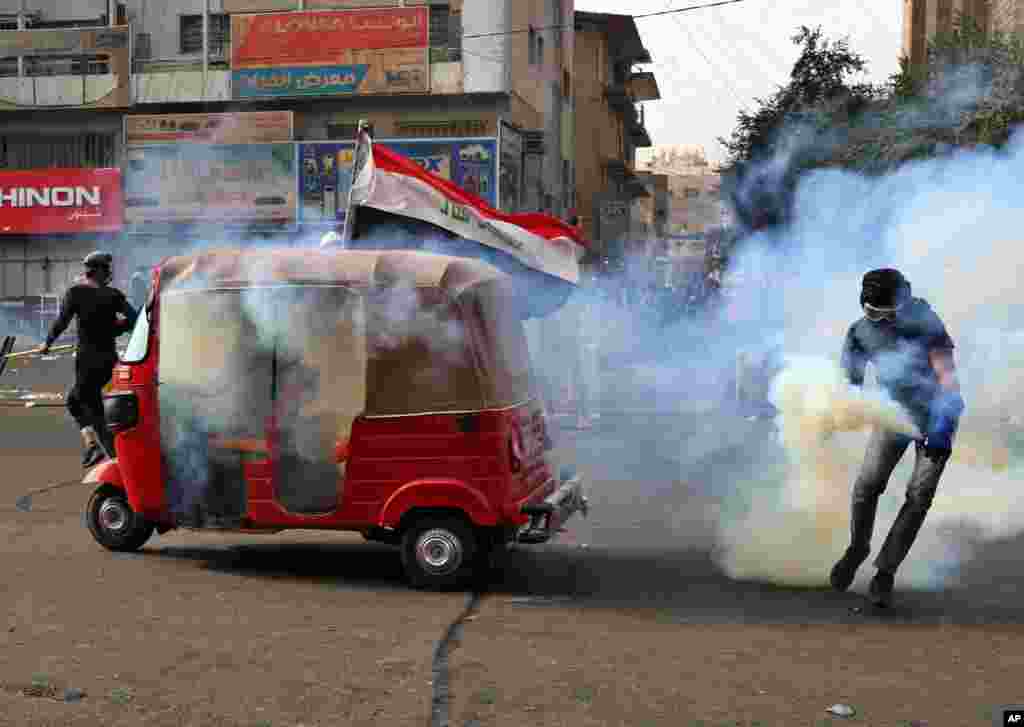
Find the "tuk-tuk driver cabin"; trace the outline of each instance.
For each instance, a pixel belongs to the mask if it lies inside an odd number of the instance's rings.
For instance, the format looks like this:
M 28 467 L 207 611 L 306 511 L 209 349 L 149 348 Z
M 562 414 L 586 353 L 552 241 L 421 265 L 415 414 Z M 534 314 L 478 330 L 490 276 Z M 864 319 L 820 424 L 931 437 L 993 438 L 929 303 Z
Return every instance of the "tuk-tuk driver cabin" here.
M 434 582 L 446 567 L 436 548 L 449 549 L 453 532 L 465 556 L 482 544 L 518 538 L 539 543 L 585 503 L 578 478 L 566 474 L 563 481 L 553 478 L 546 454 L 551 445 L 533 386 L 520 304 L 507 276 L 485 262 L 410 251 L 318 251 L 290 249 L 224 250 L 168 260 L 161 266 L 158 288 L 134 333 L 107 407 L 118 433 L 119 474 L 132 509 L 153 526 L 246 529 L 324 528 L 353 530 L 403 545 L 403 559 L 414 582 Z M 118 398 L 132 397 L 130 421 L 117 423 Z

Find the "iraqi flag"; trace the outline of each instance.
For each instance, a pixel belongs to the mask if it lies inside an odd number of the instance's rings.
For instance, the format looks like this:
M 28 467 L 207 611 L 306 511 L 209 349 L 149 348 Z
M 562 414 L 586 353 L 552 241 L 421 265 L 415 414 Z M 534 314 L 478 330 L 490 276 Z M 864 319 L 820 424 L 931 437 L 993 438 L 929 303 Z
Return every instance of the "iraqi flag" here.
M 528 273 L 519 278 L 532 281 L 531 292 L 539 295 L 539 288 L 558 289 L 578 286 L 580 273 L 579 264 L 586 246 L 577 229 L 552 216 L 538 213 L 506 214 L 489 206 L 485 201 L 450 182 L 425 170 L 416 162 L 372 141 L 367 131 L 361 128 L 358 138 L 345 227 L 340 244 L 347 245 L 353 238 L 353 229 L 362 207 L 420 221 L 445 231 L 454 238 L 441 252 L 481 258 L 514 275 L 518 272 Z M 569 291 L 563 291 L 562 303 Z

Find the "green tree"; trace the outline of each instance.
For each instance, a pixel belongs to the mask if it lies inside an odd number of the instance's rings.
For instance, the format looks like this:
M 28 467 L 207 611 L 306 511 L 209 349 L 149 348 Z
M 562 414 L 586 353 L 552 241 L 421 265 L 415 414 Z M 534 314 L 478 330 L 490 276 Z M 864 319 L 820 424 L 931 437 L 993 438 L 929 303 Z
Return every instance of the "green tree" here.
M 848 39 L 831 40 L 825 37 L 820 26 L 813 29 L 802 25 L 798 32 L 790 38 L 793 43 L 801 47 L 801 52 L 791 71 L 788 85 L 780 86 L 770 97 L 755 99 L 757 105 L 753 111 L 741 110 L 737 118 L 737 124 L 729 139 L 718 138 L 728 152 L 728 166 L 771 155 L 785 125 L 798 113 L 804 117 L 838 106 L 847 111 L 856 111 L 878 96 L 879 90 L 868 83 L 851 83 L 850 77 L 865 71 L 866 63 L 862 56 L 850 49 Z

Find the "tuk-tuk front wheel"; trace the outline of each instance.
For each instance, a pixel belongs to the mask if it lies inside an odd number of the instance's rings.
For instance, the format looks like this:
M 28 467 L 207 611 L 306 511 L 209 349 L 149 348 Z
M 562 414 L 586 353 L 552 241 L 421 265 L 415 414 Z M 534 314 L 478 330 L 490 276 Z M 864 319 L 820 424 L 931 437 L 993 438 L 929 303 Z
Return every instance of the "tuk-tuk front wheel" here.
M 404 532 L 401 546 L 402 562 L 407 578 L 414 587 L 428 589 L 442 589 L 464 586 L 474 577 L 478 564 L 477 554 L 478 546 L 476 533 L 468 523 L 457 517 L 424 515 L 417 519 Z
M 140 549 L 151 536 L 154 530 L 154 525 L 146 521 L 132 509 L 124 492 L 111 485 L 101 485 L 93 494 L 87 506 L 86 515 L 88 527 L 96 542 L 106 549 L 116 552 L 132 552 Z

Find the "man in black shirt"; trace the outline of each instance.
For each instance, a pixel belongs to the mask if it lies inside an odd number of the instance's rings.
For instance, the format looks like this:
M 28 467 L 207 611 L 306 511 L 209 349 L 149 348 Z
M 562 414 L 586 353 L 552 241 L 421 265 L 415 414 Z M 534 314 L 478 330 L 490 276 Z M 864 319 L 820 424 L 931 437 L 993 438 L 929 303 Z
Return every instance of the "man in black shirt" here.
M 908 484 L 905 501 L 874 564 L 878 570 L 870 585 L 870 596 L 877 606 L 887 606 L 891 601 L 894 575 L 909 551 L 923 523 L 952 450 L 952 444 L 964 406 L 959 390 L 953 356 L 954 344 L 941 320 L 924 299 L 912 297 L 910 283 L 895 269 L 877 269 L 864 275 L 860 302 L 866 315 L 850 327 L 843 347 L 842 364 L 851 385 L 862 386 L 867 362 L 873 364 L 880 386 L 908 412 L 923 437 L 916 441 L 914 471 Z M 835 589 L 845 591 L 851 585 L 857 569 L 869 554 L 878 501 L 894 469 L 914 439 L 877 427 L 870 439 L 864 463 L 853 489 L 851 515 L 851 544 L 832 570 L 830 581 Z
M 102 397 L 103 387 L 110 381 L 117 358 L 115 341 L 118 336 L 130 330 L 135 322 L 137 314 L 121 291 L 109 286 L 112 275 L 112 255 L 98 251 L 90 254 L 83 261 L 85 272 L 67 291 L 62 300 L 59 316 L 51 326 L 42 349 L 44 354 L 77 316 L 78 324 L 78 346 L 75 364 L 75 381 L 67 396 L 67 409 L 81 429 L 86 450 L 83 459 L 83 466 L 89 467 L 114 454 L 113 438 L 105 424 Z

